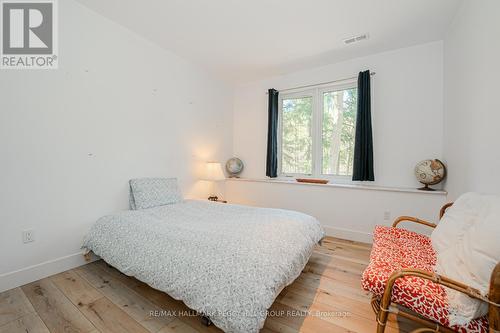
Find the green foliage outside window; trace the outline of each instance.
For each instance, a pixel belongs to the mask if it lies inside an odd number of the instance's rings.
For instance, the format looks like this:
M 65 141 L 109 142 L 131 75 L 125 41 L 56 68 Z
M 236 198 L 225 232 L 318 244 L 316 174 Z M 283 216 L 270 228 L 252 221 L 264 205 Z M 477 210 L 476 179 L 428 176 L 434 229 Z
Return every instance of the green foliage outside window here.
M 282 126 L 281 147 L 281 172 L 285 174 L 304 174 L 309 175 L 313 174 L 313 159 L 319 164 L 318 168 L 323 175 L 345 176 L 352 175 L 357 105 L 357 88 L 350 88 L 342 90 L 330 91 L 321 94 L 322 100 L 318 103 L 322 110 L 313 111 L 313 96 L 284 98 L 282 104 L 281 122 Z M 313 156 L 313 141 L 315 136 L 313 132 L 313 114 L 322 117 L 322 126 L 319 135 L 322 157 Z
M 355 126 L 357 107 L 357 89 L 354 88 L 350 89 L 324 93 L 323 96 L 323 117 L 322 140 L 322 151 L 323 155 L 322 164 L 322 173 L 333 175 L 352 175 L 354 146 Z
M 311 131 L 312 119 L 312 97 L 303 97 L 305 98 L 284 99 L 282 107 L 282 133 L 282 172 L 287 173 L 291 173 L 312 174 L 312 135 Z

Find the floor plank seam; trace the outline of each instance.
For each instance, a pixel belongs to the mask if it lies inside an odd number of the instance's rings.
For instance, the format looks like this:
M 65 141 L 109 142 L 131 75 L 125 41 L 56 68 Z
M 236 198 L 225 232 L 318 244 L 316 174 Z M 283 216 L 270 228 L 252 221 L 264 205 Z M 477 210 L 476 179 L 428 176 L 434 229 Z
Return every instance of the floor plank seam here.
M 47 323 L 42 317 L 38 311 L 30 298 L 26 294 L 22 288 L 22 286 L 18 288 L 20 289 L 20 290 L 26 298 L 33 308 L 36 313 L 36 314 L 40 319 L 43 323 L 47 329 L 49 331 L 50 331 L 49 327 Z
M 92 325 L 96 331 L 100 332 L 96 326 L 95 328 L 95 325 L 89 317 L 79 309 L 79 305 L 78 304 L 74 304 L 73 302 L 66 294 L 57 284 L 51 281 L 55 287 L 59 290 L 70 303 L 74 305 L 77 309 Z M 72 271 L 71 269 L 70 271 Z M 104 298 L 104 295 L 103 296 Z

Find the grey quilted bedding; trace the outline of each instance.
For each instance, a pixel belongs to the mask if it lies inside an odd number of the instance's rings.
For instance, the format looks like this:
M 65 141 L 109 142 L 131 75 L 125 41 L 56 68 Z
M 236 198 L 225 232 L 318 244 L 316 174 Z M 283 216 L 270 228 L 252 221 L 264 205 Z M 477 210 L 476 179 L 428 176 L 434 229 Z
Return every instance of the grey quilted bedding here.
M 266 312 L 282 289 L 298 277 L 313 251 L 313 247 L 324 235 L 319 222 L 313 217 L 293 211 L 251 207 L 192 200 L 188 200 L 175 204 L 140 210 L 123 212 L 103 217 L 96 222 L 84 240 L 83 247 L 92 251 L 125 274 L 136 278 L 159 290 L 163 291 L 176 299 L 184 301 L 187 306 L 210 317 L 213 323 L 226 332 L 245 333 L 259 332 L 266 318 Z

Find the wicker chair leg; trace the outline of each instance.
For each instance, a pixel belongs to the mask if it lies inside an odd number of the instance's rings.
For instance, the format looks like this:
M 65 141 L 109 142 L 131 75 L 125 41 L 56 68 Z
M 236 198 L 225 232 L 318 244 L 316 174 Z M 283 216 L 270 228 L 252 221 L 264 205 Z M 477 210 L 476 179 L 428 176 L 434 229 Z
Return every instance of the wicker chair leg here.
M 382 311 L 381 310 L 377 316 L 377 333 L 383 333 L 385 332 L 386 324 L 388 319 L 388 315 L 386 312 Z
M 391 284 L 389 281 L 389 289 L 386 285 L 386 289 L 384 294 L 380 300 L 379 306 L 379 310 L 377 316 L 377 333 L 384 333 L 387 321 L 388 321 L 389 308 L 391 304 L 391 297 L 392 287 L 393 281 Z
M 374 311 L 377 322 L 377 333 L 384 333 L 386 325 L 388 318 L 388 312 L 386 311 L 381 310 L 381 301 L 378 297 L 374 296 L 373 296 L 371 300 L 371 303 L 373 311 Z

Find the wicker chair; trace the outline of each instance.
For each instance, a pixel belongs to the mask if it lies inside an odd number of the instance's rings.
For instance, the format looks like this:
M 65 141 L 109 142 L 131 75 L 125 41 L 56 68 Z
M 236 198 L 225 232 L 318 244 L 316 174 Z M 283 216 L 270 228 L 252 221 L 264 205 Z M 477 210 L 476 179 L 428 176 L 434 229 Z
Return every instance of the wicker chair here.
M 417 269 L 408 268 L 395 271 L 391 274 L 386 282 L 383 294 L 380 296 L 373 295 L 371 303 L 377 319 L 377 333 L 384 333 L 389 313 L 412 320 L 423 326 L 423 327 L 414 331 L 412 333 L 425 332 L 455 332 L 455 330 L 444 326 L 440 323 L 418 314 L 408 308 L 393 304 L 393 287 L 397 280 L 404 277 L 417 277 L 455 290 L 465 294 L 473 298 L 481 300 L 488 303 L 489 308 L 487 316 L 487 324 L 490 333 L 500 332 L 500 262 L 493 271 L 491 276 L 489 293 L 487 298 L 483 296 L 476 290 L 464 284 L 433 272 Z M 404 221 L 412 222 L 430 227 L 435 228 L 436 224 L 412 217 L 407 216 L 403 216 L 396 219 L 392 226 L 393 228 L 397 228 L 400 223 Z M 453 203 L 448 203 L 441 208 L 440 215 L 440 220 L 445 212 Z M 468 330 L 462 329 L 462 333 Z

